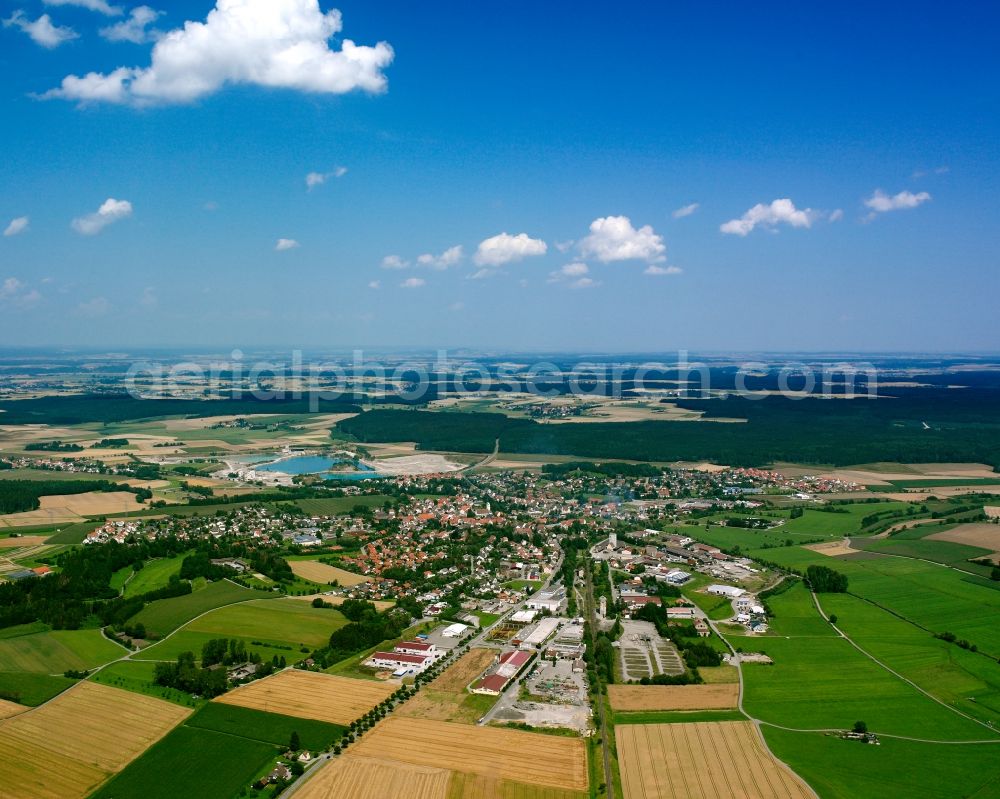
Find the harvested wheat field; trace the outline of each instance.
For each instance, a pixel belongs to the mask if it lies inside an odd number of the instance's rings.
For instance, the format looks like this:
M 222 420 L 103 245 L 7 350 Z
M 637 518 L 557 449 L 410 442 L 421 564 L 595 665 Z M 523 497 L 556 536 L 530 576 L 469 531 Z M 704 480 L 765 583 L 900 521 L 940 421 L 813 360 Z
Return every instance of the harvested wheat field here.
M 51 510 L 58 512 L 64 511 L 82 516 L 104 515 L 138 510 L 141 506 L 133 493 L 121 491 L 91 492 L 72 495 L 64 495 L 44 496 L 39 498 L 40 506 L 40 512 Z
M 380 723 L 353 748 L 357 755 L 494 777 L 501 780 L 519 781 L 566 790 L 586 790 L 588 786 L 586 751 L 584 743 L 581 739 L 542 735 L 514 730 L 472 726 L 437 721 L 392 717 Z
M 498 654 L 496 650 L 475 648 L 463 655 L 454 663 L 442 672 L 429 686 L 436 690 L 464 693 L 467 687 L 493 660 Z
M 854 554 L 856 551 L 842 541 L 837 541 L 833 542 L 828 542 L 806 545 L 803 547 L 829 557 L 835 557 L 845 555 Z
M 300 799 L 381 799 L 406 796 L 410 799 L 448 799 L 448 789 L 451 773 L 444 769 L 411 765 L 345 754 L 326 765 L 295 794 Z
M 369 578 L 317 561 L 309 560 L 290 560 L 289 564 L 294 574 L 304 579 L 321 584 L 326 584 L 336 581 L 342 586 L 351 587 L 368 581 Z
M 189 715 L 190 710 L 162 700 L 90 682 L 82 682 L 36 710 L 0 722 L 0 756 L 6 764 L 3 795 L 19 799 L 67 799 L 87 796 L 111 774 L 117 772 Z
M 476 775 L 453 772 L 447 799 L 586 799 L 586 792 L 573 791 L 542 786 L 524 784 L 482 775 Z
M 804 799 L 815 796 L 802 781 L 768 752 L 752 722 L 702 722 L 677 724 L 623 725 L 615 729 L 623 789 L 623 799 L 729 799 L 736 796 L 745 799 Z
M 243 685 L 215 699 L 214 701 L 276 713 L 344 725 L 348 725 L 394 692 L 396 686 L 370 681 L 347 678 L 294 669 L 289 669 L 272 676 Z
M 0 538 L 0 548 L 5 549 L 10 549 L 24 547 L 38 546 L 42 544 L 47 540 L 49 536 L 15 536 L 17 537 Z
M 28 707 L 11 701 L 0 699 L 0 720 L 12 717 L 29 709 Z
M 927 540 L 940 540 L 958 543 L 989 549 L 995 552 L 1000 550 L 1000 525 L 985 522 L 961 524 L 949 530 L 928 535 Z
M 699 684 L 695 685 L 658 686 L 654 685 L 608 685 L 608 695 L 613 709 L 619 711 L 672 711 L 728 709 L 737 707 L 739 688 L 738 684 Z

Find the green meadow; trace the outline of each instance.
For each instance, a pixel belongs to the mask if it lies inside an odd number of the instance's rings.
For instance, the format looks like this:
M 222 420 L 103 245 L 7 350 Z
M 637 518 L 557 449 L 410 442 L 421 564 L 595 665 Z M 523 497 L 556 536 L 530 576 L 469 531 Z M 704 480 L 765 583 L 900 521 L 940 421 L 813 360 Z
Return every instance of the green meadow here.
M 181 554 L 172 558 L 165 558 L 148 561 L 144 564 L 142 569 L 138 570 L 127 584 L 124 593 L 125 597 L 136 596 L 168 586 L 171 576 L 179 573 L 185 555 Z
M 81 630 L 52 630 L 32 633 L 0 639 L 0 671 L 13 672 L 34 672 L 48 674 L 61 673 L 68 670 L 82 671 L 91 669 L 127 654 L 127 650 L 105 638 L 99 629 Z
M 161 637 L 166 635 L 192 619 L 208 611 L 225 605 L 270 596 L 266 593 L 245 588 L 225 580 L 218 580 L 198 589 L 189 594 L 155 601 L 148 604 L 131 619 L 132 623 L 142 623 L 150 635 Z

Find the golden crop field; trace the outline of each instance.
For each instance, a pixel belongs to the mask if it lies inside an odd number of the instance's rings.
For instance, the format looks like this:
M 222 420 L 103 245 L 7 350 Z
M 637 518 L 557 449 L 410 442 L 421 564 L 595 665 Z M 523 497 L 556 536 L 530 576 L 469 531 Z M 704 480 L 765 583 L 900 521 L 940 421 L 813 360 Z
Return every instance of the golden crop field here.
M 13 799 L 69 799 L 87 796 L 112 773 L 117 772 L 189 715 L 191 710 L 155 698 L 89 682 L 82 682 L 36 710 L 18 715 L 0 722 L 0 756 L 6 764 L 2 794 Z
M 450 772 L 444 769 L 411 765 L 352 755 L 341 756 L 325 766 L 298 791 L 296 796 L 302 799 L 381 799 L 405 796 L 409 799 L 448 799 Z
M 736 796 L 745 799 L 806 799 L 814 795 L 802 781 L 768 753 L 753 722 L 702 722 L 694 723 L 639 725 L 619 725 L 615 730 L 623 787 L 623 799 L 729 799 Z
M 270 677 L 248 683 L 219 697 L 214 701 L 287 715 L 346 725 L 358 718 L 394 692 L 396 686 L 377 682 L 342 677 L 294 669 L 289 669 Z
M 354 746 L 354 752 L 358 755 L 475 774 L 563 789 L 584 791 L 588 786 L 586 751 L 582 739 L 549 736 L 515 730 L 481 727 L 420 719 L 392 717 L 380 723 Z
M 0 699 L 0 719 L 5 719 L 18 714 L 27 710 L 26 706 L 6 700 Z
M 322 584 L 326 584 L 336 581 L 342 586 L 351 587 L 368 581 L 369 578 L 314 560 L 290 560 L 289 564 L 294 574 L 307 580 Z
M 655 711 L 725 709 L 735 708 L 738 702 L 739 686 L 735 684 L 700 684 L 696 685 L 661 686 L 657 685 L 608 685 L 608 695 L 613 709 L 619 711 Z
M 529 785 L 482 775 L 476 775 L 453 772 L 447 799 L 586 799 L 586 792 L 574 791 L 543 786 Z
M 988 523 L 971 523 L 961 524 L 947 531 L 935 533 L 927 536 L 927 540 L 941 540 L 979 547 L 996 551 L 1000 550 L 1000 525 Z
M 475 648 L 465 654 L 440 674 L 429 686 L 436 690 L 464 693 L 468 684 L 478 677 L 497 655 L 497 650 Z

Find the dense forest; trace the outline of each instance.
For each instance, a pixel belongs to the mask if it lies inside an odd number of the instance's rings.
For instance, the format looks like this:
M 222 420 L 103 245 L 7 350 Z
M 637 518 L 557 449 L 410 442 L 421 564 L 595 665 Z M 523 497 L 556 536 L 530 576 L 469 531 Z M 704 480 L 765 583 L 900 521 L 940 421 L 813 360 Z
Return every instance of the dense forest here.
M 777 461 L 841 465 L 881 461 L 912 462 L 982 462 L 1000 467 L 1000 392 L 969 390 L 949 393 L 947 402 L 934 390 L 879 400 L 810 399 L 794 400 L 783 398 L 681 401 L 682 407 L 700 410 L 711 416 L 748 420 L 730 423 L 671 421 L 548 424 L 491 413 L 438 413 L 414 410 L 374 410 L 339 422 L 336 429 L 363 442 L 416 441 L 421 449 L 487 453 L 499 438 L 501 450 L 507 452 L 658 461 L 703 460 L 742 466 L 764 465 Z
M 167 399 L 143 399 L 122 393 L 101 395 L 50 396 L 3 402 L 0 406 L 5 424 L 77 424 L 89 422 L 111 423 L 168 416 L 206 417 L 218 415 L 242 415 L 260 413 L 276 414 L 335 413 L 358 412 L 361 408 L 347 399 L 334 400 L 306 395 L 298 398 L 260 399 L 249 397 L 207 400 Z

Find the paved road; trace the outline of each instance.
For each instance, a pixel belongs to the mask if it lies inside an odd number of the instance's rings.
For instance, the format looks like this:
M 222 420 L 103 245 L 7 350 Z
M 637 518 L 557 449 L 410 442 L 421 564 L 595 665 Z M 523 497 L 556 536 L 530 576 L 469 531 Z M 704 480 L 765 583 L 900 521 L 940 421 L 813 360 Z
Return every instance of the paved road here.
M 601 738 L 606 790 L 608 799 L 615 799 L 615 790 L 610 759 L 610 749 L 603 695 L 599 693 L 597 697 L 598 720 Z M 587 614 L 590 624 L 590 639 L 589 646 L 594 649 L 598 620 L 594 598 L 591 574 L 591 564 L 589 560 L 585 567 L 585 594 L 587 605 Z M 594 686 L 590 686 L 592 691 Z

